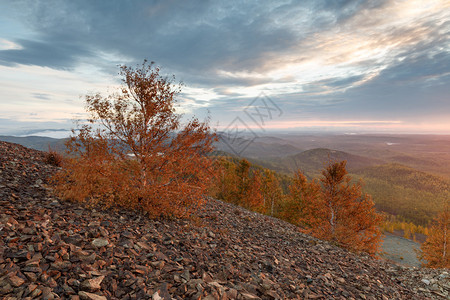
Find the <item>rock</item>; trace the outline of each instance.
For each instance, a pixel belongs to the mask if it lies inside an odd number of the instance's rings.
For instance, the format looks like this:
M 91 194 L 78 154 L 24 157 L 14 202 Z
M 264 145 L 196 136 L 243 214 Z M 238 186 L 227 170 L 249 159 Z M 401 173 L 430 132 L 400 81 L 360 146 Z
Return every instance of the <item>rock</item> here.
M 159 294 L 159 292 L 155 292 L 152 296 L 152 300 L 162 300 L 162 298 Z
M 59 261 L 51 264 L 51 268 L 58 270 L 66 270 L 66 271 L 70 269 L 72 265 L 70 261 Z
M 63 284 L 62 287 L 66 294 L 75 294 L 75 290 L 72 288 L 67 284 Z
M 29 251 L 25 250 L 20 250 L 22 251 L 8 253 L 6 256 L 6 257 L 10 258 L 14 258 L 18 260 L 18 261 L 22 261 L 29 260 L 31 257 L 31 255 Z
M 25 280 L 15 275 L 10 277 L 9 278 L 9 283 L 14 287 L 19 287 L 26 282 L 25 281 Z
M 252 300 L 261 299 L 261 298 L 255 295 L 248 293 L 241 293 L 242 299 L 247 300 Z
M 65 238 L 65 241 L 66 243 L 75 245 L 80 246 L 84 240 L 84 238 L 79 234 L 73 234 Z
M 95 247 L 99 248 L 107 246 L 109 243 L 107 239 L 101 238 L 97 238 L 93 240 L 91 244 Z
M 75 279 L 71 278 L 67 281 L 68 285 L 69 285 L 73 287 L 79 287 L 80 285 L 80 281 L 79 281 Z
M 271 290 L 270 291 L 266 291 L 265 294 L 267 297 L 268 295 L 270 299 L 280 299 L 280 296 L 275 292 L 277 291 Z
M 186 281 L 189 281 L 190 279 L 190 274 L 188 270 L 186 270 L 179 276 L 182 278 Z
M 0 295 L 3 295 L 8 294 L 12 292 L 13 292 L 13 288 L 9 283 L 5 283 L 7 284 L 2 285 L 0 289 Z
M 42 294 L 42 290 L 38 288 L 37 288 L 28 296 L 33 299 L 34 298 L 38 297 Z
M 80 286 L 81 289 L 85 291 L 92 292 L 98 291 L 101 287 L 100 285 L 103 280 L 106 277 L 104 276 L 99 276 L 97 277 L 92 279 L 88 279 L 82 282 Z
M 235 299 L 237 298 L 238 292 L 236 289 L 232 288 L 231 288 L 225 293 L 227 293 L 227 297 L 230 299 Z
M 341 277 L 339 277 L 335 280 L 342 284 L 346 283 L 345 282 L 345 279 Z
M 44 300 L 48 300 L 55 299 L 55 297 L 53 293 L 51 288 L 49 287 L 43 287 L 42 290 L 42 299 Z
M 424 284 L 429 285 L 430 284 L 430 280 L 424 278 L 424 279 L 421 280 Z
M 35 284 L 29 284 L 26 288 L 24 292 L 24 296 L 27 296 L 31 294 L 37 287 L 37 285 Z
M 101 296 L 96 294 L 83 291 L 80 291 L 78 294 L 79 298 L 83 300 L 107 300 L 107 298 L 105 296 Z

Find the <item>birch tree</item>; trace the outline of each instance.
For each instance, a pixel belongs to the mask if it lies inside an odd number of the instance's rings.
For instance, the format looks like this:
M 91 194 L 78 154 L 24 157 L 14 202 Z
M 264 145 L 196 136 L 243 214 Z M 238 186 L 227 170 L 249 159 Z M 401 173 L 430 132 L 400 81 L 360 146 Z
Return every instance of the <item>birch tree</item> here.
M 201 203 L 210 177 L 208 171 L 212 163 L 207 154 L 211 151 L 215 136 L 207 123 L 194 118 L 186 123 L 181 123 L 181 116 L 175 112 L 176 96 L 181 90 L 180 86 L 174 83 L 174 78 L 168 78 L 160 75 L 160 68 L 145 60 L 142 65 L 135 68 L 123 66 L 119 69 L 124 83 L 118 92 L 105 96 L 98 94 L 86 96 L 86 110 L 89 115 L 88 122 L 80 126 L 68 142 L 69 158 L 64 162 L 62 171 L 56 176 L 57 190 L 62 197 L 81 202 L 97 203 L 103 206 L 117 206 L 135 209 L 142 209 L 154 216 L 184 216 Z
M 442 212 L 435 218 L 433 226 L 431 227 L 429 235 L 426 241 L 422 244 L 421 249 L 421 258 L 424 262 L 423 261 L 424 266 L 428 267 L 437 268 L 450 268 L 450 211 L 448 203 Z

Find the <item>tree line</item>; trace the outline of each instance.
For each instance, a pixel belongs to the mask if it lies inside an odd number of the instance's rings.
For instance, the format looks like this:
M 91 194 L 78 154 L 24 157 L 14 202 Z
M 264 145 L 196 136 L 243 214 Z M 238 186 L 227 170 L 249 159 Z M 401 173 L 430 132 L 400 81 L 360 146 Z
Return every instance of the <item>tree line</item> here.
M 231 203 L 242 206 L 251 210 L 277 217 L 299 226 L 300 230 L 322 239 L 328 240 L 338 245 L 353 251 L 363 251 L 373 255 L 377 252 L 381 241 L 380 227 L 382 218 L 375 210 L 374 205 L 369 195 L 363 194 L 361 184 L 352 184 L 345 167 L 346 162 L 331 162 L 322 172 L 322 177 L 318 180 L 308 181 L 301 171 L 296 172 L 286 194 L 284 193 L 274 172 L 266 169 L 262 171 L 252 167 L 247 160 L 243 159 L 236 164 L 222 157 L 216 161 L 215 181 L 214 186 L 211 190 L 213 196 Z

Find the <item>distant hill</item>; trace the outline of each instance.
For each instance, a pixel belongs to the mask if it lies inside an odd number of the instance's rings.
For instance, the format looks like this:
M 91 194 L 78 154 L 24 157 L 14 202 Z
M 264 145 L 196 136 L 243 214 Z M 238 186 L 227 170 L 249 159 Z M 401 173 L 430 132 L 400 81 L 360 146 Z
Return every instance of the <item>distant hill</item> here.
M 357 178 L 363 179 L 365 184 L 364 190 L 371 195 L 378 209 L 389 213 L 395 215 L 403 217 L 407 221 L 411 221 L 417 224 L 425 225 L 429 223 L 436 214 L 441 211 L 443 204 L 450 199 L 450 181 L 443 177 L 436 176 L 419 170 L 396 163 L 374 166 L 356 171 L 353 175 Z
M 318 149 L 313 149 L 302 152 L 290 157 L 294 161 L 298 163 L 307 172 L 317 172 L 318 170 L 322 170 L 325 165 L 330 161 L 340 161 L 347 160 L 347 170 L 352 171 L 381 163 L 382 161 L 375 159 L 353 154 L 347 152 L 323 148 L 316 148 Z
M 271 133 L 271 136 L 262 136 L 257 139 L 258 142 L 282 144 L 288 144 L 302 150 L 323 148 L 337 150 L 372 159 L 379 159 L 379 164 L 390 163 L 399 163 L 429 173 L 450 178 L 450 142 L 450 135 L 423 135 L 401 134 L 384 134 L 380 135 L 370 134 L 356 134 L 352 135 L 340 134 L 321 134 L 293 133 L 289 134 Z M 298 151 L 288 155 L 294 155 L 302 151 Z M 245 152 L 241 155 L 247 156 Z
M 404 165 L 394 163 L 390 164 L 380 165 L 367 168 L 354 172 L 357 174 L 369 178 L 385 180 L 392 184 L 399 185 L 408 188 L 435 193 L 441 193 L 446 191 L 450 191 L 450 182 L 444 178 L 426 173 Z
M 425 154 L 419 153 L 415 155 L 401 154 L 394 155 L 390 157 L 387 157 L 387 161 L 404 165 L 423 171 L 443 176 L 450 178 L 450 169 L 445 167 L 450 161 L 449 153 L 427 153 Z
M 215 143 L 215 146 L 218 151 L 223 151 L 235 155 L 243 156 L 251 158 L 270 157 L 281 157 L 297 153 L 302 150 L 287 143 L 281 139 L 271 138 L 273 139 L 263 138 L 256 138 L 253 140 L 246 138 L 239 137 L 235 138 L 230 138 L 223 134 L 218 134 L 219 141 Z
M 65 147 L 64 143 L 67 139 L 59 139 L 47 137 L 35 136 L 18 137 L 12 136 L 0 136 L 0 141 L 4 141 L 6 142 L 19 144 L 25 147 L 30 148 L 37 150 L 44 151 L 48 151 L 50 146 L 52 150 L 59 151 L 64 151 Z
M 263 166 L 287 174 L 292 174 L 299 169 L 311 178 L 319 175 L 329 160 L 338 161 L 347 160 L 347 169 L 351 172 L 359 169 L 368 167 L 383 163 L 385 162 L 381 160 L 353 154 L 347 152 L 323 148 L 317 148 L 315 149 L 307 150 L 296 154 L 284 157 L 272 158 L 262 158 L 258 163 Z

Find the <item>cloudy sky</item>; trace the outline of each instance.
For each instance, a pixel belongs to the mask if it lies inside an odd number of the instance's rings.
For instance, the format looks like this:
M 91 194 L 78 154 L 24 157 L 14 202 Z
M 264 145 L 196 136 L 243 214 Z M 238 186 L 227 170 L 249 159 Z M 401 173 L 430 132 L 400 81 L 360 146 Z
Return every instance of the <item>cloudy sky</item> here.
M 114 1 L 48 1 L 0 1 L 0 134 L 21 134 L 71 128 L 73 118 L 83 118 L 83 96 L 98 91 L 106 94 L 112 91 L 119 81 L 117 64 L 135 65 L 147 58 L 161 66 L 164 74 L 172 74 L 186 85 L 179 99 L 180 111 L 203 118 L 209 110 L 213 125 L 223 129 L 238 124 L 258 130 L 303 130 L 450 133 L 450 2 L 445 0 L 327 1 Z

